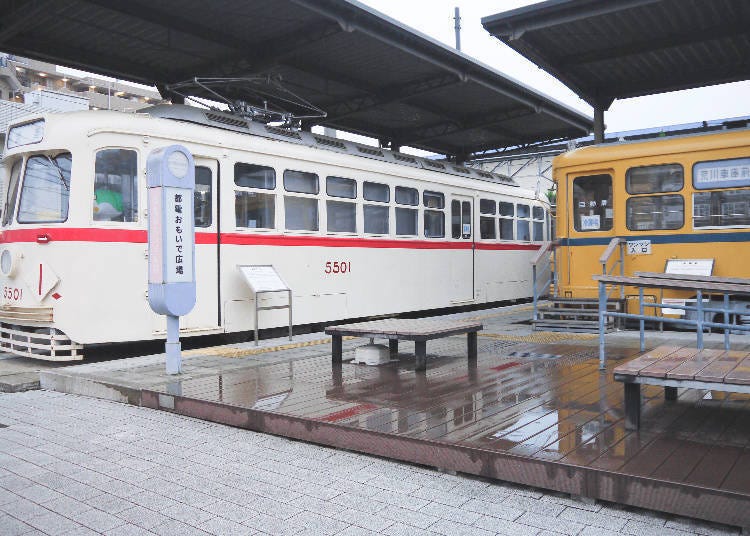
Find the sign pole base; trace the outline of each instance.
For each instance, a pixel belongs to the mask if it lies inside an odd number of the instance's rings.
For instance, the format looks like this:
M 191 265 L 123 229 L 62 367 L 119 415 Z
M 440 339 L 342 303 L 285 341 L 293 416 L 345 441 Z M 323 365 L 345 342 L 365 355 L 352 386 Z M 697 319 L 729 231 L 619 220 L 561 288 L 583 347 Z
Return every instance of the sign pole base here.
M 179 341 L 179 316 L 167 315 L 167 340 L 165 345 L 166 355 L 166 373 L 171 375 L 180 374 L 182 371 L 181 344 Z

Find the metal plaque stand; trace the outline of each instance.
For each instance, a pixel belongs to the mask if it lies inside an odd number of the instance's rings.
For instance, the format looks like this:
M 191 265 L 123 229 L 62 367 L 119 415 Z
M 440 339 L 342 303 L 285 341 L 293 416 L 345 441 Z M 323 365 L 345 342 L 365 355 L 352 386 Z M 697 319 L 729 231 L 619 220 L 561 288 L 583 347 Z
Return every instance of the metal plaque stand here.
M 281 278 L 271 265 L 238 265 L 238 268 L 253 292 L 255 297 L 254 336 L 255 345 L 258 346 L 259 334 L 258 336 L 259 329 L 258 325 L 259 311 L 281 309 L 288 309 L 289 322 L 288 325 L 289 341 L 293 340 L 293 334 L 292 330 L 293 322 L 292 291 Z M 261 294 L 281 293 L 286 291 L 288 300 L 286 305 L 266 306 L 262 308 L 259 304 Z

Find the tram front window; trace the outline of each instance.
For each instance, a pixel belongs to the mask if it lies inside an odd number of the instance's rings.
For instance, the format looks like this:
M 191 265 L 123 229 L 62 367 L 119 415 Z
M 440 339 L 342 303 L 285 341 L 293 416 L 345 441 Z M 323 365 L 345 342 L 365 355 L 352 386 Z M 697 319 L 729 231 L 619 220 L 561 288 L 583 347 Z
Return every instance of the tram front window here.
M 134 150 L 118 149 L 106 149 L 96 153 L 94 192 L 93 221 L 106 221 L 133 222 L 137 220 L 137 154 Z
M 68 217 L 69 194 L 72 158 L 70 153 L 63 153 L 53 157 L 43 155 L 33 156 L 27 160 L 21 192 L 17 219 L 18 223 L 53 223 L 66 221 Z
M 15 162 L 11 170 L 6 196 L 5 205 L 3 209 L 3 226 L 7 226 L 12 221 L 15 210 L 21 167 L 22 162 L 20 161 Z
M 580 232 L 603 231 L 611 230 L 613 225 L 612 182 L 612 177 L 606 174 L 576 177 L 573 182 L 573 203 L 574 229 Z

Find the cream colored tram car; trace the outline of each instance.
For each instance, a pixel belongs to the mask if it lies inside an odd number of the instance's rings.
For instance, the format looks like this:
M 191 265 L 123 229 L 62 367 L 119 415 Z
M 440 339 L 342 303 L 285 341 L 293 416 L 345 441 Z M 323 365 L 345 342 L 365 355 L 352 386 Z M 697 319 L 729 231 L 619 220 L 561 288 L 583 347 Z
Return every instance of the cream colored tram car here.
M 197 303 L 192 312 L 181 319 L 181 336 L 240 332 L 253 330 L 256 298 L 238 270 L 239 265 L 272 265 L 292 290 L 294 323 L 300 325 L 405 312 L 522 299 L 531 296 L 529 259 L 548 233 L 548 206 L 506 177 L 309 133 L 286 130 L 219 112 L 184 106 L 160 106 L 139 114 L 93 111 L 41 115 L 9 127 L 2 165 L 7 179 L 0 243 L 0 344 L 4 351 L 49 360 L 81 359 L 85 345 L 165 338 L 165 320 L 151 311 L 147 299 L 147 244 L 146 159 L 153 149 L 177 143 L 186 146 L 196 158 L 195 212 Z M 261 311 L 260 329 L 287 325 L 287 310 Z M 260 306 L 286 303 L 285 296 L 263 295 Z

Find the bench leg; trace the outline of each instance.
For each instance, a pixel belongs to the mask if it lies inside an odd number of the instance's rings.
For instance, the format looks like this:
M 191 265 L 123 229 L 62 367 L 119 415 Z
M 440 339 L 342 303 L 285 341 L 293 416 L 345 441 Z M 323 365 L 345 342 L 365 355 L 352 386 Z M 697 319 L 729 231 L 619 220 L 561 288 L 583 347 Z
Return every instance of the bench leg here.
M 478 345 L 477 341 L 478 339 L 477 332 L 467 332 L 468 352 L 468 360 L 476 360 L 478 352 Z
M 415 356 L 416 358 L 415 371 L 426 371 L 426 341 L 415 341 Z
M 641 398 L 640 384 L 636 383 L 624 383 L 625 421 L 625 427 L 629 430 L 638 430 L 640 426 Z
M 393 359 L 397 359 L 398 357 L 398 349 L 399 343 L 398 339 L 389 339 L 389 344 L 390 358 Z
M 677 400 L 678 396 L 678 392 L 676 387 L 665 387 L 665 400 L 669 401 L 673 401 Z
M 334 364 L 338 363 L 338 364 L 342 363 L 342 352 L 343 354 L 342 335 L 332 335 L 332 361 Z

